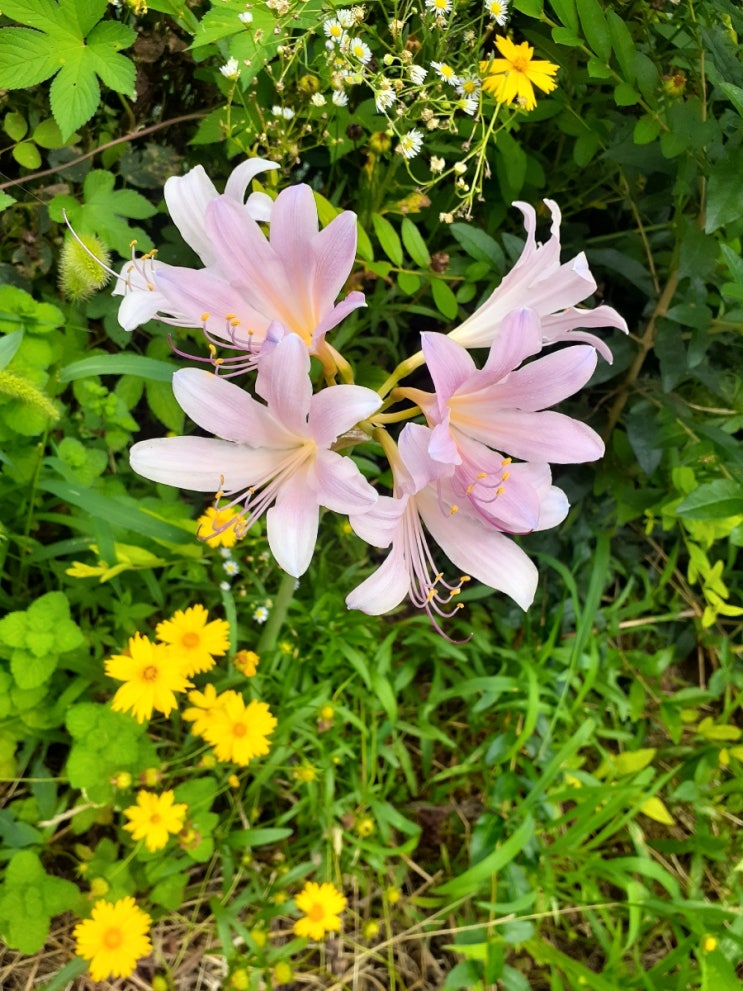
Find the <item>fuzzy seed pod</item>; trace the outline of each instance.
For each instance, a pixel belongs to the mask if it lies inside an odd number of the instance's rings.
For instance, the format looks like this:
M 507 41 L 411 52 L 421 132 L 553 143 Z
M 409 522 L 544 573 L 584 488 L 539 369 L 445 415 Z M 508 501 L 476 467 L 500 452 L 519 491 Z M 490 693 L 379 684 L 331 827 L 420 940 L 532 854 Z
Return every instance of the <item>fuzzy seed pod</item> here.
M 87 234 L 78 235 L 76 239 L 69 233 L 65 239 L 61 254 L 59 268 L 59 286 L 65 297 L 75 302 L 86 300 L 105 285 L 109 279 L 107 268 L 110 262 L 109 251 L 98 237 Z

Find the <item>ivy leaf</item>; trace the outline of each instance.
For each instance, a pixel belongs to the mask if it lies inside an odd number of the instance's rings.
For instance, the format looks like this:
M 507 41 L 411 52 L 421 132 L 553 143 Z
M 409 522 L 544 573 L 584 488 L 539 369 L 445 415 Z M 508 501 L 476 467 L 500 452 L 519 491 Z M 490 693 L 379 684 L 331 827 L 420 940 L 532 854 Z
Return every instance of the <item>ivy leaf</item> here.
M 100 100 L 99 78 L 110 88 L 130 96 L 134 96 L 135 67 L 131 61 L 118 53 L 134 42 L 136 35 L 131 28 L 113 21 L 98 23 L 107 9 L 106 0 L 10 0 L 3 4 L 3 14 L 27 26 L 0 29 L 0 89 L 19 89 L 37 85 L 54 76 L 50 91 L 51 108 L 64 140 L 93 116 Z

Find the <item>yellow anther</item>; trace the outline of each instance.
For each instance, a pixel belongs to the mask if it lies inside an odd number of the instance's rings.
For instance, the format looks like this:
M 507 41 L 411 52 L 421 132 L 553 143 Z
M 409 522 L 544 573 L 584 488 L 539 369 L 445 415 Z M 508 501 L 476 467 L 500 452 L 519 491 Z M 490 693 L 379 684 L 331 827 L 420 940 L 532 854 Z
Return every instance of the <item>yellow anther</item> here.
M 451 590 L 450 597 L 458 596 L 461 592 L 461 588 L 458 587 Z
M 131 273 L 132 272 L 135 270 L 135 266 L 132 264 L 130 264 L 127 269 L 127 273 Z
M 129 246 L 132 248 L 136 247 L 137 243 L 137 239 L 133 239 L 129 242 Z
M 436 593 L 434 588 L 431 588 L 428 592 L 426 598 L 427 598 L 427 602 L 431 602 L 435 597 Z
M 485 472 L 481 472 L 475 477 L 479 480 L 483 479 L 487 477 L 487 473 Z
M 501 467 L 505 467 L 511 464 L 512 462 L 512 458 L 508 457 L 504 459 L 503 459 L 501 463 Z
M 236 314 L 232 313 L 227 313 L 225 316 L 225 320 L 230 321 L 235 319 L 236 318 Z
M 496 495 L 501 495 L 505 491 L 505 487 L 504 486 L 500 486 L 496 491 Z
M 507 481 L 510 477 L 510 472 L 505 471 L 507 472 L 503 472 L 502 477 L 502 481 Z
M 456 505 L 452 505 L 450 509 L 450 515 L 454 515 L 455 514 L 459 511 L 459 507 Z
M 154 285 L 150 283 L 147 284 L 147 289 L 150 291 L 154 291 Z
M 216 348 L 213 344 L 209 344 L 209 352 L 211 357 L 214 358 L 217 352 Z
M 470 582 L 471 578 L 471 577 L 467 575 L 462 575 L 464 576 L 460 576 L 460 583 Z
M 230 326 L 235 327 L 239 326 L 241 321 L 237 318 L 230 321 Z
M 206 312 L 205 312 L 201 314 L 201 322 L 204 323 L 208 321 L 210 317 L 210 313 Z
M 466 490 L 466 495 L 470 495 L 472 492 L 474 488 L 474 483 L 468 486 Z
M 222 358 L 215 358 L 214 360 L 213 358 L 213 363 L 215 366 L 219 366 L 224 363 L 224 359 Z

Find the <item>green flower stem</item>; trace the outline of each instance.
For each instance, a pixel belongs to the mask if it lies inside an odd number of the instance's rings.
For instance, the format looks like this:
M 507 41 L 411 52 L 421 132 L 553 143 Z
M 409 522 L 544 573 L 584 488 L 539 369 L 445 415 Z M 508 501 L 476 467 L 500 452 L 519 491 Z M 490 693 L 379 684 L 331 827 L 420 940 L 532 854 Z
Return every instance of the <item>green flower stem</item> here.
M 389 393 L 400 380 L 425 363 L 423 352 L 419 351 L 399 364 L 381 387 L 377 390 L 379 395 L 383 398 Z
M 297 581 L 295 577 L 286 573 L 283 573 L 280 585 L 272 607 L 256 648 L 256 652 L 261 656 L 275 648 L 278 636 L 286 618 L 294 593 Z

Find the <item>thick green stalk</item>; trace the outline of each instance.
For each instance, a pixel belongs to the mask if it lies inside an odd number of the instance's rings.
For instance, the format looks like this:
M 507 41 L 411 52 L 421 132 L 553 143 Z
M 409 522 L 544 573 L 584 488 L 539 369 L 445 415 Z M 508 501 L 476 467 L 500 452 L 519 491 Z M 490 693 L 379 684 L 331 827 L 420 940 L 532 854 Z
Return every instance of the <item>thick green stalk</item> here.
M 286 573 L 283 573 L 280 585 L 273 604 L 259 640 L 256 649 L 259 656 L 274 649 L 280 632 L 286 618 L 291 601 L 293 597 L 297 581 L 295 577 Z

